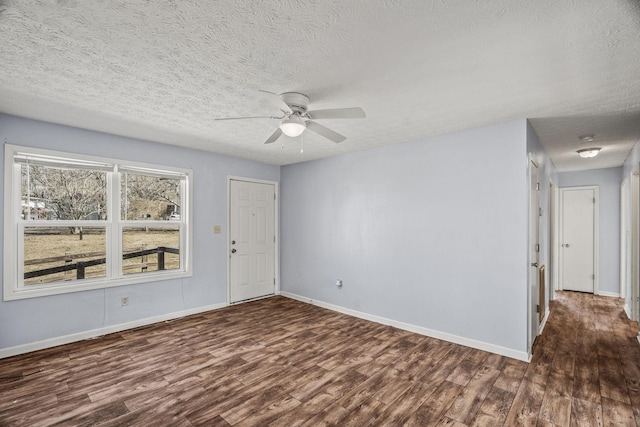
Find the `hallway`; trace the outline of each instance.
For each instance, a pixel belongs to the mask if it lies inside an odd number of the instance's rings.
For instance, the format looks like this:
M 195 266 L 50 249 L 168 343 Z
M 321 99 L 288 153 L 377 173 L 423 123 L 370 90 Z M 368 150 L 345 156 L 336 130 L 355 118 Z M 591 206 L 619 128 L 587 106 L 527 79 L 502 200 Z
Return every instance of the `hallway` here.
M 537 425 L 578 426 L 640 426 L 640 345 L 636 339 L 638 325 L 629 321 L 623 310 L 623 300 L 574 292 L 556 292 L 556 300 L 552 302 L 550 316 L 542 335 L 536 341 L 533 358 L 526 372 L 510 411 L 505 425 L 535 425 L 535 416 L 540 421 Z

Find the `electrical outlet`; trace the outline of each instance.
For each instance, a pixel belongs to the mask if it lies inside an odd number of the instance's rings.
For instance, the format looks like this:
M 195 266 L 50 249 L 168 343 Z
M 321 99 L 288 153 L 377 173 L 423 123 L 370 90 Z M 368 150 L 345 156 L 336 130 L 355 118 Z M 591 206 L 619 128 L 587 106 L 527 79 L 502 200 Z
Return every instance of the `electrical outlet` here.
M 129 302 L 128 296 L 125 296 L 121 297 L 121 306 L 128 306 Z
M 343 287 L 343 283 L 341 279 L 338 279 L 336 282 L 336 286 L 339 288 L 342 288 Z

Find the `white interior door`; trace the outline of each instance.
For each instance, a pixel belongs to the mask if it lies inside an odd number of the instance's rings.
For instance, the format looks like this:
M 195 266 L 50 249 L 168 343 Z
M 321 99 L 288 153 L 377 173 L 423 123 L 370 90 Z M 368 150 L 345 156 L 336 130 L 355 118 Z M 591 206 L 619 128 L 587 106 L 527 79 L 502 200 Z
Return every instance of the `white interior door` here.
M 538 167 L 535 162 L 530 161 L 529 168 L 529 182 L 530 186 L 529 195 L 529 261 L 530 265 L 529 272 L 529 287 L 530 311 L 529 322 L 530 326 L 529 331 L 529 350 L 531 350 L 534 341 L 538 334 L 539 324 L 539 279 L 539 211 L 539 178 Z
M 594 293 L 595 275 L 595 225 L 596 191 L 593 187 L 562 188 L 562 235 L 561 240 L 562 262 L 562 289 L 569 290 Z
M 232 303 L 273 294 L 275 293 L 275 184 L 270 184 L 237 180 L 231 179 L 230 184 L 230 213 L 229 224 L 230 278 L 229 301 Z

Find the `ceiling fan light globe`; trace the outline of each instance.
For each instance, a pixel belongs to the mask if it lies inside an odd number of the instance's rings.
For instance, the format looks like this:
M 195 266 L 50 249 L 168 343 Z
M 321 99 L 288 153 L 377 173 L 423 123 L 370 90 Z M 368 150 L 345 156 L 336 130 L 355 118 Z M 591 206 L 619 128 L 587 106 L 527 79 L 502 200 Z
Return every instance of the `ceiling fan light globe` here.
M 304 122 L 300 120 L 294 119 L 289 118 L 282 121 L 279 126 L 283 133 L 287 136 L 292 137 L 296 137 L 302 134 L 306 128 L 306 126 Z

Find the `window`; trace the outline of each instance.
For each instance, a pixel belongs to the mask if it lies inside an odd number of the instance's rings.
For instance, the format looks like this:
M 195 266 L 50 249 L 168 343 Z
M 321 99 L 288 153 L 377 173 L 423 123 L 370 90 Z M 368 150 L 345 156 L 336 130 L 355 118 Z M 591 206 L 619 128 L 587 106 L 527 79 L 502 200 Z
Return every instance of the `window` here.
M 8 300 L 190 276 L 190 229 L 189 224 L 191 171 L 182 169 L 68 154 L 8 145 L 5 149 L 5 242 L 4 299 Z

